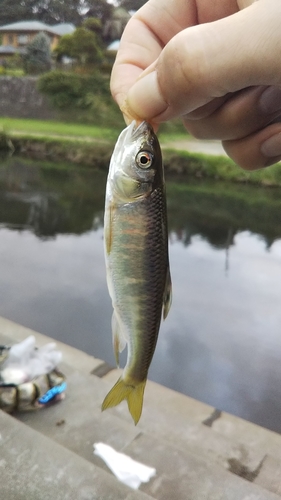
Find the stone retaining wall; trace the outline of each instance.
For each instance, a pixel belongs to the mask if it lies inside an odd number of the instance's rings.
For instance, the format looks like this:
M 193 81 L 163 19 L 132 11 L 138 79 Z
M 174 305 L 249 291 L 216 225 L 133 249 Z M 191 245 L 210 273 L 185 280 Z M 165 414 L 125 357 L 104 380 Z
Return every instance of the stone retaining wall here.
M 53 119 L 56 119 L 57 113 L 52 107 L 47 98 L 43 95 L 39 93 L 36 87 L 37 77 L 16 77 L 2 76 L 0 79 L 0 116 L 15 118 Z

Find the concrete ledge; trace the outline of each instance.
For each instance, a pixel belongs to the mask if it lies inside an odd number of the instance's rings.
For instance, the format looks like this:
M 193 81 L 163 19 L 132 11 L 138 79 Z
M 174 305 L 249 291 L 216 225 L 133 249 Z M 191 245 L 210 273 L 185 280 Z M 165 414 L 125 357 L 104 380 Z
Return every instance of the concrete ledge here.
M 70 453 L 72 457 L 98 469 L 103 469 L 105 483 L 108 469 L 102 461 L 92 453 L 93 442 L 102 441 L 157 469 L 157 475 L 149 484 L 142 487 L 147 494 L 159 500 L 277 500 L 281 495 L 281 436 L 237 417 L 216 410 L 210 406 L 148 380 L 145 393 L 143 413 L 139 424 L 135 428 L 125 402 L 102 414 L 100 410 L 100 405 L 106 393 L 119 377 L 122 370 L 107 371 L 103 367 L 104 362 L 57 341 L 64 357 L 63 370 L 67 374 L 68 388 L 65 401 L 36 413 L 22 413 L 17 416 L 21 423 L 14 420 L 13 432 L 7 434 L 2 431 L 3 418 L 0 422 L 0 469 L 3 465 L 1 452 L 14 443 L 15 447 L 14 460 L 19 454 L 28 458 L 30 467 L 37 473 L 36 460 L 43 460 L 37 449 L 37 440 L 41 448 L 40 436 L 54 445 L 54 451 L 46 444 L 50 452 L 49 459 L 56 461 L 57 446 Z M 53 339 L 0 317 L 0 342 L 14 342 L 22 340 L 31 334 L 35 335 L 38 346 Z M 66 500 L 74 498 L 80 500 L 111 499 L 118 500 L 119 496 L 114 497 L 106 496 L 59 497 L 31 496 L 28 489 L 25 496 L 5 496 L 5 500 L 47 499 Z M 139 499 L 133 491 L 130 496 L 122 496 L 123 500 Z M 9 480 L 15 481 L 16 473 L 12 473 Z M 24 455 L 23 449 L 32 451 L 30 455 Z

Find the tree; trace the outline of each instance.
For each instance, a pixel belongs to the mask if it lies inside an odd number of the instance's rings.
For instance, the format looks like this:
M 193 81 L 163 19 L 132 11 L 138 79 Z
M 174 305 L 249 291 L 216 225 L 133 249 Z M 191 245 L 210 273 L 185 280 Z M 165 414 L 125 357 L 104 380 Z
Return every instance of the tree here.
M 34 19 L 39 20 L 48 24 L 63 23 L 72 23 L 76 25 L 81 23 L 82 15 L 80 9 L 81 5 L 83 4 L 83 0 L 27 0 L 33 3 L 32 10 L 32 14 Z
M 23 57 L 25 70 L 29 73 L 41 73 L 50 69 L 51 65 L 51 56 L 50 41 L 46 34 L 40 31 L 34 38 L 26 47 L 26 52 Z
M 86 3 L 85 8 L 87 5 L 87 11 L 85 15 L 86 18 L 91 17 L 97 18 L 101 21 L 103 26 L 111 17 L 114 9 L 113 4 L 109 4 L 106 0 L 86 0 L 85 5 Z
M 105 0 L 0 0 L 0 25 L 26 20 L 37 20 L 48 24 L 52 24 L 64 22 L 69 23 L 73 23 L 78 27 L 86 17 L 95 17 L 101 20 L 103 24 L 110 18 L 113 6 Z
M 145 4 L 147 0 L 119 0 L 118 4 L 121 8 L 122 7 L 128 11 L 136 11 Z
M 131 16 L 125 9 L 119 7 L 114 10 L 110 19 L 105 23 L 103 31 L 103 37 L 106 42 L 115 41 L 113 40 L 120 39 L 126 25 Z
M 70 35 L 64 35 L 60 40 L 55 50 L 58 57 L 67 56 L 77 60 L 81 65 L 95 64 L 101 62 L 103 57 L 102 49 L 96 34 L 89 30 L 83 27 L 81 27 L 76 29 L 74 33 Z
M 103 27 L 102 28 L 102 23 L 100 19 L 95 17 L 89 17 L 84 20 L 82 26 L 83 27 L 91 31 L 97 35 L 97 36 L 101 36 Z
M 0 5 L 0 25 L 2 25 L 14 22 L 21 20 L 25 20 L 27 19 L 26 15 L 27 15 L 29 11 L 25 9 L 25 5 L 24 7 L 23 2 L 19 2 L 8 0 L 1 0 Z
M 54 48 L 54 52 L 58 60 L 60 60 L 64 56 L 70 57 L 74 57 L 73 52 L 74 51 L 73 46 L 73 34 L 66 34 L 61 37 L 55 49 Z

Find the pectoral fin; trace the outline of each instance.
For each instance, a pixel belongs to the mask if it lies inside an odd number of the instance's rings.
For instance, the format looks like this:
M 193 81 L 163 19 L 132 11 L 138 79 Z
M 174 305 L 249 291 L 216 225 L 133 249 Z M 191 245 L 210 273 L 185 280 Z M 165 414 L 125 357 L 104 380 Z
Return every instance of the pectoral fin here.
M 113 345 L 116 363 L 118 368 L 119 366 L 119 353 L 123 351 L 126 346 L 127 341 L 120 327 L 117 316 L 116 316 L 115 312 L 113 312 L 112 319 L 112 329 Z
M 170 309 L 172 301 L 172 287 L 170 271 L 169 266 L 167 268 L 165 288 L 163 298 L 163 319 L 166 319 Z

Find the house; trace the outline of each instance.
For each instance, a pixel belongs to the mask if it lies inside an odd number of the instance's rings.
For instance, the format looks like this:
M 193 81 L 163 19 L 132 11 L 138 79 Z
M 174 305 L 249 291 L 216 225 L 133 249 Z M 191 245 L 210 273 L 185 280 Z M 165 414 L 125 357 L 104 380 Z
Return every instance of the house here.
M 24 52 L 25 47 L 38 33 L 43 32 L 49 37 L 52 51 L 55 48 L 61 36 L 75 32 L 75 27 L 73 24 L 63 23 L 51 26 L 38 21 L 23 21 L 5 25 L 0 27 L 0 35 L 2 38 L 2 44 L 0 47 L 0 56 L 6 56 L 8 57 L 15 54 Z
M 116 53 L 118 51 L 120 44 L 120 40 L 116 40 L 112 42 L 107 46 L 107 51 Z

